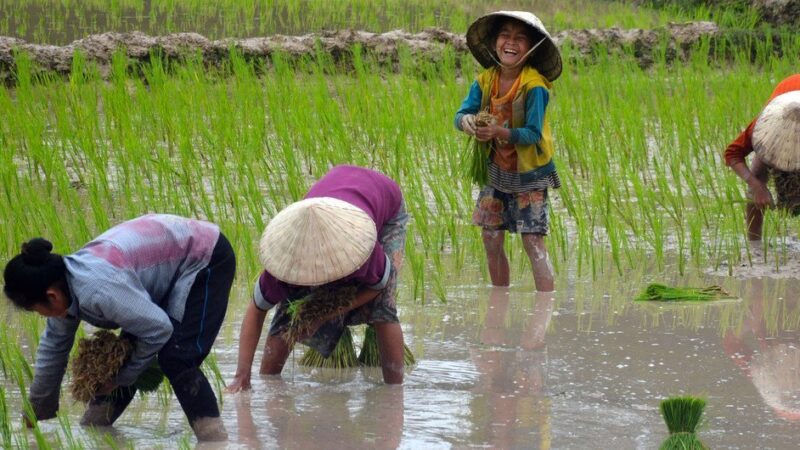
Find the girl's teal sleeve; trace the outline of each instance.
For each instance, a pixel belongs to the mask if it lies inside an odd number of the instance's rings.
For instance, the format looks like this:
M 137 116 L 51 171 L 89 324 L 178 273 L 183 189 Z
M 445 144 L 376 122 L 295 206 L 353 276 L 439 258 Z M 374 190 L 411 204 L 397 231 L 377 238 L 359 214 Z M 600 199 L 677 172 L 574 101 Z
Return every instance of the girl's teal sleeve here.
M 511 135 L 508 141 L 512 144 L 530 145 L 537 143 L 541 139 L 546 107 L 549 101 L 549 94 L 548 90 L 542 87 L 536 87 L 527 93 L 526 102 L 525 126 L 521 128 L 517 128 L 511 129 Z
M 455 116 L 455 126 L 458 130 L 463 131 L 460 123 L 462 117 L 466 114 L 476 114 L 479 112 L 482 98 L 482 93 L 476 80 L 472 84 L 468 93 L 461 105 Z

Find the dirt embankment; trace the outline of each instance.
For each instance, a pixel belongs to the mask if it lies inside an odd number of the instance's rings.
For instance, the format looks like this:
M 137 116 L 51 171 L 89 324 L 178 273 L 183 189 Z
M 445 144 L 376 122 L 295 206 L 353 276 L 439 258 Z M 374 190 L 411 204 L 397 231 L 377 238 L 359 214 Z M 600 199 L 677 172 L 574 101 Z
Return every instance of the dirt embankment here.
M 70 73 L 74 52 L 79 51 L 96 64 L 103 76 L 108 74 L 113 53 L 123 48 L 132 63 L 146 63 L 153 53 L 169 59 L 179 59 L 188 54 L 200 54 L 207 65 L 214 65 L 226 60 L 233 48 L 249 59 L 260 59 L 268 63 L 277 51 L 291 58 L 313 57 L 321 52 L 340 64 L 347 66 L 352 59 L 353 49 L 357 44 L 381 63 L 392 69 L 397 69 L 402 49 L 406 49 L 416 61 L 438 62 L 450 48 L 458 55 L 468 51 L 464 36 L 439 29 L 430 29 L 416 34 L 398 30 L 379 34 L 362 31 L 347 30 L 292 36 L 277 35 L 256 38 L 211 40 L 194 33 L 179 33 L 162 36 L 149 36 L 139 32 L 121 33 L 111 32 L 89 36 L 64 46 L 56 46 L 32 44 L 13 37 L 0 37 L 0 82 L 14 85 L 15 52 L 21 51 L 29 54 L 35 71 L 52 72 L 66 75 Z M 663 53 L 668 61 L 685 58 L 693 46 L 706 36 L 713 42 L 722 36 L 718 27 L 713 22 L 695 22 L 671 25 L 653 30 L 613 28 L 563 31 L 552 36 L 558 46 L 571 46 L 578 51 L 570 53 L 577 58 L 592 58 L 600 52 L 616 52 L 632 54 L 643 68 L 652 64 L 655 54 Z M 460 58 L 455 58 L 455 65 L 459 65 Z

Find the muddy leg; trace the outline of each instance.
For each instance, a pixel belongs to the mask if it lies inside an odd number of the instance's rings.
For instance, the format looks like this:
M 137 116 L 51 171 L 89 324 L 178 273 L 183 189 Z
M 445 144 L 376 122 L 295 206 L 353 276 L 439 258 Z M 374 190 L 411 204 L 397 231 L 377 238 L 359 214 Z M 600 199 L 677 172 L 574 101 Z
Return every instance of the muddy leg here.
M 486 252 L 488 267 L 493 286 L 508 286 L 510 282 L 509 263 L 503 247 L 505 231 L 501 230 L 491 230 L 483 229 L 482 234 L 483 241 Z
M 395 322 L 376 322 L 373 324 L 375 328 L 381 362 L 383 376 L 385 384 L 402 384 L 404 376 L 404 348 L 403 333 L 400 324 Z
M 526 233 L 522 233 L 522 239 L 524 247 L 531 263 L 534 279 L 537 291 L 542 292 L 550 292 L 554 290 L 554 280 L 553 271 L 544 242 L 544 236 L 538 234 Z
M 763 209 L 757 207 L 751 202 L 747 202 L 745 209 L 745 215 L 748 237 L 749 241 L 760 241 L 762 237 L 763 213 Z M 750 171 L 756 178 L 766 185 L 769 177 L 769 167 L 756 155 L 753 160 Z
M 111 395 L 103 396 L 99 396 L 90 401 L 79 423 L 85 426 L 111 426 L 120 416 L 131 402 L 135 395 L 136 389 L 133 387 L 125 387 L 114 390 Z
M 268 336 L 265 344 L 264 353 L 260 369 L 260 374 L 276 375 L 281 373 L 287 359 L 291 350 L 291 348 L 282 337 L 276 335 L 274 336 Z

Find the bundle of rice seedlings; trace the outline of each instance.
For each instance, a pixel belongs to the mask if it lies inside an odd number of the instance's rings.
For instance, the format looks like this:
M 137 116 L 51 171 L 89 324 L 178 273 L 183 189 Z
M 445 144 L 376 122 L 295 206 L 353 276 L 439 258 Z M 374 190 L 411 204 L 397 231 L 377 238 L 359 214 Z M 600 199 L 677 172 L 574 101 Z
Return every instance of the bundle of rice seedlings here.
M 773 179 L 777 196 L 776 206 L 788 210 L 792 216 L 796 216 L 800 215 L 800 172 L 788 172 L 775 169 L 772 169 Z
M 705 301 L 736 298 L 729 294 L 719 286 L 711 286 L 702 288 L 690 287 L 671 287 L 661 284 L 650 284 L 643 293 L 634 299 L 636 301 Z
M 488 155 L 484 150 L 484 146 L 476 140 L 473 139 L 471 143 L 472 149 L 470 153 L 470 160 L 465 165 L 468 169 L 468 174 L 474 183 L 480 186 L 485 185 L 488 181 L 488 166 L 487 159 Z M 481 111 L 476 116 L 475 125 L 481 127 L 496 124 L 496 118 L 487 111 Z
M 361 365 L 371 367 L 378 367 L 381 365 L 376 333 L 375 329 L 372 325 L 368 325 L 365 332 L 364 338 L 358 360 Z M 416 363 L 415 358 L 409 347 L 404 342 L 404 366 L 410 366 Z
M 105 383 L 113 379 L 130 356 L 133 350 L 131 341 L 107 330 L 100 330 L 91 338 L 81 340 L 78 344 L 78 351 L 71 363 L 72 381 L 71 390 L 73 397 L 77 400 L 85 403 L 91 400 L 98 389 Z M 154 362 L 139 376 L 133 386 L 141 392 L 151 392 L 157 390 L 165 376 L 156 362 Z
M 494 125 L 496 122 L 496 118 L 492 114 L 485 110 L 479 112 L 476 116 L 475 125 L 479 127 L 485 127 L 490 125 Z
M 669 436 L 662 444 L 659 448 L 659 450 L 706 450 L 710 449 L 694 434 L 684 433 L 677 433 Z
M 139 392 L 152 392 L 157 390 L 164 379 L 165 375 L 155 359 L 139 376 L 134 384 L 134 385 Z
M 321 321 L 346 314 L 355 300 L 356 289 L 355 285 L 341 285 L 337 286 L 321 286 L 315 289 L 307 297 L 289 302 L 288 311 L 291 318 L 287 329 L 284 334 L 284 338 L 291 345 L 298 341 L 300 337 L 307 337 L 313 333 Z
M 679 433 L 695 433 L 701 419 L 703 411 L 706 405 L 706 401 L 702 398 L 690 396 L 679 396 L 665 399 L 660 404 L 660 410 L 669 430 L 670 434 Z
M 85 403 L 89 402 L 100 387 L 116 375 L 127 359 L 132 347 L 131 341 L 121 338 L 108 330 L 100 330 L 91 338 L 79 341 L 77 354 L 71 363 L 72 380 L 71 391 L 73 397 L 77 400 Z
M 661 446 L 659 450 L 677 450 L 681 449 L 690 450 L 706 450 L 708 447 L 698 439 L 695 433 L 700 422 L 706 403 L 704 399 L 691 396 L 685 396 L 681 397 L 671 397 L 664 400 L 660 403 L 660 410 L 669 430 L 670 436 Z
M 349 327 L 345 327 L 344 331 L 330 356 L 326 358 L 318 351 L 310 347 L 308 348 L 299 362 L 300 365 L 308 367 L 327 368 L 341 369 L 346 368 L 352 368 L 358 366 L 358 361 L 354 347 L 352 335 Z

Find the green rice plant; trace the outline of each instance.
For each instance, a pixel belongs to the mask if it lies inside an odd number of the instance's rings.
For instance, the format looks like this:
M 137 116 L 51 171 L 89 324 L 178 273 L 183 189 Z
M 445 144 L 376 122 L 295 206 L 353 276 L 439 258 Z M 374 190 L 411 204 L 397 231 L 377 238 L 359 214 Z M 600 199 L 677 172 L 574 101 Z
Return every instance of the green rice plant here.
M 324 285 L 312 290 L 310 294 L 300 299 L 288 301 L 287 311 L 290 316 L 290 321 L 284 336 L 291 345 L 300 337 L 308 337 L 322 321 L 326 321 L 342 315 L 349 311 L 354 301 L 357 288 L 353 285 L 328 286 Z
M 710 448 L 702 442 L 696 435 L 688 433 L 675 433 L 677 434 L 672 434 L 663 442 L 659 448 L 659 450 L 707 450 Z
M 139 392 L 152 392 L 157 390 L 163 381 L 165 377 L 163 372 L 160 368 L 157 361 L 154 360 L 139 376 L 134 384 L 134 385 Z
M 311 367 L 341 369 L 357 367 L 359 362 L 354 347 L 352 335 L 349 326 L 345 328 L 333 351 L 328 357 L 324 357 L 318 351 L 311 347 L 307 348 L 299 362 L 301 366 Z
M 660 450 L 704 450 L 709 448 L 695 436 L 697 428 L 700 423 L 706 403 L 704 399 L 691 396 L 669 397 L 660 403 L 660 410 L 670 433 L 669 438 L 660 446 Z
M 703 411 L 706 405 L 706 401 L 702 398 L 691 396 L 678 396 L 674 397 L 670 397 L 660 402 L 659 408 L 667 426 L 670 434 L 679 433 L 695 433 L 701 421 Z
M 3 448 L 12 448 L 12 441 L 13 433 L 10 424 L 10 416 L 7 402 L 6 389 L 0 385 L 0 439 L 2 439 Z
M 434 7 L 423 0 L 387 0 L 378 5 L 366 0 L 346 0 L 335 2 L 320 0 L 289 0 L 278 2 L 246 2 L 227 0 L 210 5 L 193 0 L 157 0 L 146 3 L 125 0 L 109 3 L 95 0 L 77 3 L 54 0 L 5 0 L 0 3 L 0 35 L 14 34 L 38 42 L 66 44 L 89 33 L 140 30 L 154 35 L 187 30 L 204 30 L 209 38 L 216 39 L 232 36 L 259 36 L 275 34 L 301 34 L 315 31 L 352 28 L 377 32 L 403 28 L 414 32 L 437 26 L 453 30 L 465 30 L 473 18 L 486 12 L 486 5 L 478 0 L 446 0 Z M 555 3 L 537 3 L 534 7 L 544 22 L 555 29 L 608 27 L 613 26 L 646 28 L 665 24 L 669 21 L 684 21 L 709 16 L 708 11 L 697 8 L 663 10 L 641 7 L 632 8 L 625 2 L 571 0 Z M 70 21 L 43 21 L 36 11 L 48 11 L 52 17 L 72 17 Z M 516 0 L 506 4 L 509 10 L 531 8 L 531 3 Z M 586 14 L 573 14 L 579 9 Z
M 732 299 L 737 297 L 732 296 L 719 286 L 710 286 L 701 288 L 693 287 L 671 287 L 661 284 L 654 283 L 647 286 L 644 292 L 634 299 L 636 301 L 664 301 L 668 302 L 681 301 L 708 301 L 724 299 Z
M 358 356 L 359 365 L 371 367 L 381 367 L 380 355 L 377 340 L 376 330 L 373 325 L 368 325 L 365 330 L 362 346 Z M 407 367 L 413 366 L 417 362 L 409 347 L 404 342 L 404 366 Z

